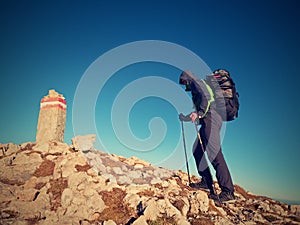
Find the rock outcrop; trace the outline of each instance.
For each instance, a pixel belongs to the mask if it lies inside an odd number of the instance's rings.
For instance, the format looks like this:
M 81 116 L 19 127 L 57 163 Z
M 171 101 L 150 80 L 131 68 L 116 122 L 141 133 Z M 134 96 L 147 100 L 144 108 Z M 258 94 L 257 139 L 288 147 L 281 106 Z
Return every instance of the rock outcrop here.
M 181 225 L 190 224 L 300 224 L 300 205 L 287 205 L 266 197 L 258 196 L 249 193 L 235 185 L 237 201 L 218 206 L 208 198 L 208 193 L 190 188 L 187 184 L 188 182 L 187 174 L 181 171 L 172 171 L 162 168 L 154 167 L 149 163 L 134 157 L 127 158 L 91 149 L 88 141 L 88 151 L 79 151 L 72 146 L 56 141 L 49 141 L 41 143 L 25 143 L 20 145 L 8 144 L 0 144 L 0 224 L 103 224 L 107 225 L 124 224 L 148 225 L 155 224 L 177 224 Z M 197 181 L 197 177 L 192 177 L 192 181 Z

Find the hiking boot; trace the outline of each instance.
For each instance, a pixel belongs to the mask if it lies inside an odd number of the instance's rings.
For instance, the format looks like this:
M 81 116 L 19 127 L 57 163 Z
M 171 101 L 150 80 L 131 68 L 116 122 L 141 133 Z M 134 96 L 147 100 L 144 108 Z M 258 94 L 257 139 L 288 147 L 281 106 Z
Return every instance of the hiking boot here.
M 218 201 L 218 195 L 216 194 L 211 191 L 209 195 L 208 196 L 209 199 L 213 199 L 214 201 Z
M 191 183 L 189 186 L 193 188 L 207 191 L 211 191 L 210 190 L 205 180 L 203 179 L 202 178 L 201 182 L 197 183 Z
M 227 202 L 228 203 L 233 202 L 235 201 L 235 197 L 233 192 L 227 192 L 223 191 L 218 195 L 211 195 L 210 198 L 214 200 L 214 201 L 219 203 L 223 203 Z

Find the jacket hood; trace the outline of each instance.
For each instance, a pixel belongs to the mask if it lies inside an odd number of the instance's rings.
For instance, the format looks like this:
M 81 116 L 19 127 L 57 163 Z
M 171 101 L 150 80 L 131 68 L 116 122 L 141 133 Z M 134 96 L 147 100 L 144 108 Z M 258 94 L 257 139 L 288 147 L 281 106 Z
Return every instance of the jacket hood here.
M 185 71 L 183 71 L 180 76 L 179 80 L 179 84 L 183 85 L 190 84 L 191 82 L 196 80 L 197 79 L 196 77 L 191 71 L 187 70 Z

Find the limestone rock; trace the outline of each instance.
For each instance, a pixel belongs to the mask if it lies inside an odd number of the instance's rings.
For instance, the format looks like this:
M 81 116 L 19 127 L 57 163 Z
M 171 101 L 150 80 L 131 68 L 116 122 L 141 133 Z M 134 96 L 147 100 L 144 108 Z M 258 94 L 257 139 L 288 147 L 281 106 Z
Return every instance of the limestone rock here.
M 141 215 L 143 216 L 141 216 L 136 220 L 131 224 L 133 225 L 148 225 L 148 224 L 146 220 L 145 216 Z
M 104 224 L 108 225 L 125 224 L 176 224 L 181 225 L 192 224 L 300 224 L 300 205 L 287 205 L 265 197 L 256 196 L 235 185 L 237 201 L 219 206 L 207 197 L 209 193 L 191 188 L 187 185 L 187 174 L 181 171 L 171 171 L 164 168 L 158 168 L 148 163 L 134 157 L 127 159 L 123 157 L 106 153 L 92 149 L 91 145 L 87 145 L 90 150 L 86 153 L 70 150 L 74 147 L 54 140 L 46 142 L 32 143 L 25 143 L 20 145 L 0 144 L 0 218 L 1 224 L 84 224 Z M 195 176 L 191 179 L 196 181 Z
M 155 221 L 158 217 L 160 214 L 160 212 L 157 205 L 156 201 L 152 199 L 152 200 L 149 201 L 147 206 L 144 212 L 145 218 L 148 220 Z
M 103 225 L 118 225 L 112 220 L 107 220 L 109 221 L 104 221 Z
M 294 215 L 300 216 L 300 205 L 291 205 L 290 208 L 291 213 L 296 214 Z
M 81 151 L 85 153 L 89 152 L 90 150 L 94 150 L 94 143 L 96 139 L 96 135 L 94 135 L 90 134 L 92 135 L 78 136 L 77 136 L 73 138 L 72 139 L 73 148 L 78 151 Z

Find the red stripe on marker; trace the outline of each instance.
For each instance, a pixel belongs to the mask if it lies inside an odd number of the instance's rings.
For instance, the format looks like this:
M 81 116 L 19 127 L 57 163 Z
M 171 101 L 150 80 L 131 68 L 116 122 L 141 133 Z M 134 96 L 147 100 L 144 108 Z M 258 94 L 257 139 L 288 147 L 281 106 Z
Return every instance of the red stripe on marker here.
M 64 104 L 66 104 L 66 100 L 58 97 L 54 97 L 56 98 L 45 98 L 41 99 L 41 103 L 45 102 L 49 102 L 58 101 Z
M 40 109 L 56 108 L 59 108 L 63 110 L 66 110 L 66 107 L 61 106 L 63 105 L 58 104 L 55 104 L 51 105 L 46 105 L 41 107 Z

